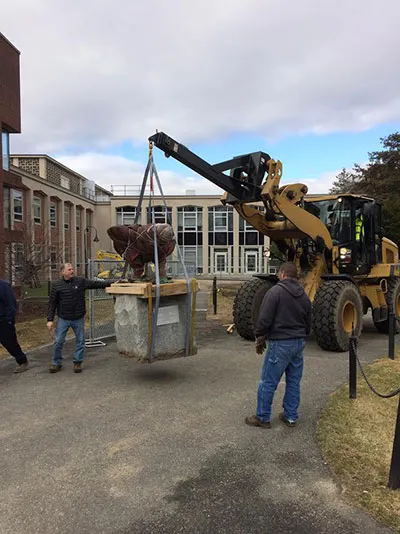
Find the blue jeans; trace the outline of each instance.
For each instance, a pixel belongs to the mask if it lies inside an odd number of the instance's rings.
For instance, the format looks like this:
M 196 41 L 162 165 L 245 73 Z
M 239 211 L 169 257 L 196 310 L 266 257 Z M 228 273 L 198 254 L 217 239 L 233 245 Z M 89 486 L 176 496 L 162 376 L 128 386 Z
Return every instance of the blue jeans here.
M 271 411 L 274 394 L 283 374 L 286 373 L 286 385 L 285 394 L 283 400 L 283 409 L 286 418 L 291 421 L 296 421 L 298 418 L 297 410 L 300 403 L 300 383 L 303 371 L 303 352 L 305 345 L 305 340 L 301 338 L 295 339 L 275 340 L 269 341 L 267 352 L 265 356 L 260 382 L 258 389 L 256 417 L 265 422 L 269 422 L 271 417 Z
M 70 327 L 71 327 L 74 332 L 76 339 L 76 346 L 74 356 L 74 363 L 82 362 L 84 357 L 85 339 L 84 318 L 73 320 L 66 320 L 58 317 L 55 333 L 54 353 L 52 363 L 56 365 L 61 365 L 63 360 L 62 351 L 66 335 Z

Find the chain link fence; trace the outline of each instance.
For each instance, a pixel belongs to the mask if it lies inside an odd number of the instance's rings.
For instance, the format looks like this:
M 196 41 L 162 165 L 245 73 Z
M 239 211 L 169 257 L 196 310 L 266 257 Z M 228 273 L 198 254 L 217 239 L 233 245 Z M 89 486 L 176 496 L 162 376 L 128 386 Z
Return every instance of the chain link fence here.
M 89 323 L 86 335 L 86 346 L 92 346 L 105 344 L 101 340 L 115 335 L 114 312 L 114 298 L 103 289 L 87 290 L 87 315 Z M 110 259 L 104 260 L 96 260 L 92 259 L 88 261 L 88 278 L 91 280 L 106 281 L 110 279 L 114 280 L 120 277 L 124 268 L 124 262 Z

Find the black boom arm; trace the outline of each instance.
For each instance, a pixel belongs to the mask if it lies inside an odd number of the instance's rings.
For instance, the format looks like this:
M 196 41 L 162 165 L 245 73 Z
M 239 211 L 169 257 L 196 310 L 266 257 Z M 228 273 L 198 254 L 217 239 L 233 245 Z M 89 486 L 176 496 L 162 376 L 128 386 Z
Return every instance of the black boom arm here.
M 212 165 L 207 162 L 195 154 L 186 147 L 162 132 L 159 132 L 150 137 L 148 140 L 165 153 L 166 157 L 172 157 L 224 190 L 234 197 L 234 199 L 244 202 L 256 202 L 261 200 L 261 187 L 265 174 L 268 170 L 268 163 L 271 158 L 268 154 L 261 152 L 257 152 L 236 157 L 226 161 Z M 222 171 L 231 171 L 229 176 Z

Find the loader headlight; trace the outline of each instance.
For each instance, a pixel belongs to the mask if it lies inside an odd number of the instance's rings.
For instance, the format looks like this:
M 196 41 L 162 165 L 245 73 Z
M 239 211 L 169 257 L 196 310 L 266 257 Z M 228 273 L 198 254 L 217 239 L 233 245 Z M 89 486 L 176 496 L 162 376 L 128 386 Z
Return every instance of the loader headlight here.
M 340 248 L 339 253 L 341 262 L 347 263 L 351 263 L 352 250 L 348 248 Z

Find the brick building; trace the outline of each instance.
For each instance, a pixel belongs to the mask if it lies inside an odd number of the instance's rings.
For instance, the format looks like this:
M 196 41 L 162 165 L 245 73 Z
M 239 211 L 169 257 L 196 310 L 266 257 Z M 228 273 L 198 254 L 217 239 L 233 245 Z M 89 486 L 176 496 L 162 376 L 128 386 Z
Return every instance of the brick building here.
M 23 208 L 21 199 L 23 187 L 21 178 L 10 171 L 10 138 L 12 134 L 21 132 L 20 93 L 20 70 L 19 65 L 20 53 L 0 32 L 0 131 L 1 135 L 0 140 L 1 157 L 0 164 L 0 204 L 3 208 L 0 223 L 0 277 L 5 277 L 6 258 L 12 243 L 22 241 L 23 239 L 24 228 L 18 214 Z M 16 217 L 12 225 L 8 215 L 9 195 L 12 196 L 15 208 Z

